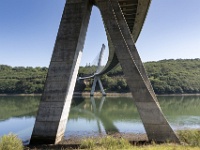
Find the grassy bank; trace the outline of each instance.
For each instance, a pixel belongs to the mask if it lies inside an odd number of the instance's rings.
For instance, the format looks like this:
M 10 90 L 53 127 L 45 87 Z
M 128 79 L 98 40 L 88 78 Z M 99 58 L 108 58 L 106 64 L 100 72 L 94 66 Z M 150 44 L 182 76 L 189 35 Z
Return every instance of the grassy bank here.
M 23 150 L 23 145 L 21 140 L 20 139 L 19 140 L 17 136 L 13 134 L 8 134 L 10 135 L 5 135 L 0 138 L 0 150 Z
M 105 137 L 101 138 L 91 138 L 83 139 L 81 143 L 82 144 L 61 145 L 62 144 L 54 145 L 48 145 L 32 146 L 24 147 L 25 150 L 44 150 L 42 149 L 49 150 L 58 150 L 77 149 L 98 150 L 114 150 L 118 149 L 139 150 L 199 150 L 200 148 L 200 130 L 187 130 L 183 131 L 178 131 L 177 134 L 181 142 L 181 144 L 169 143 L 157 144 L 154 142 L 149 143 L 147 142 L 137 142 L 129 141 L 123 138 L 118 138 L 110 136 Z M 0 138 L 0 150 L 21 150 L 22 148 L 22 142 L 13 135 L 8 135 Z
M 199 150 L 200 148 L 200 130 L 187 130 L 183 131 L 178 131 L 177 134 L 181 142 L 181 144 L 170 143 L 156 144 L 155 142 L 147 143 L 143 143 L 143 144 L 135 142 L 130 142 L 122 138 L 114 138 L 109 136 L 98 140 L 94 139 L 87 139 L 83 140 L 81 144 L 80 149 L 87 149 L 94 150 L 92 149 L 99 150 L 104 150 L 111 149 L 109 150 L 121 149 L 140 150 Z
M 194 146 L 184 143 L 182 145 L 171 143 L 157 144 L 153 142 L 152 143 L 140 144 L 136 144 L 138 143 L 133 144 L 124 139 L 117 139 L 109 136 L 98 140 L 98 143 L 96 142 L 97 140 L 95 139 L 87 139 L 83 141 L 80 147 L 80 149 L 97 150 L 113 150 L 120 149 L 137 150 L 191 150 L 199 150 L 200 148 L 200 147 L 196 146 Z

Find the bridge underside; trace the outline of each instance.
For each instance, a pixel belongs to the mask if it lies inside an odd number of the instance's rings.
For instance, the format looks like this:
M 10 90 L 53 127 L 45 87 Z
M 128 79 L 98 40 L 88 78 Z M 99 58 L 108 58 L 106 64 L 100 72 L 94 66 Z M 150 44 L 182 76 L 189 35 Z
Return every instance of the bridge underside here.
M 125 20 L 132 35 L 133 41 L 136 42 L 141 31 L 146 15 L 151 1 L 149 0 L 118 0 L 119 5 L 123 14 Z M 114 49 L 111 43 L 109 38 L 108 37 L 109 45 L 109 57 L 106 65 L 103 70 L 98 74 L 101 75 L 106 73 L 115 67 L 119 62 L 116 55 L 115 54 Z
M 109 59 L 111 65 L 113 60 L 120 64 L 124 73 L 127 83 L 131 91 L 133 97 L 133 101 L 137 108 L 149 139 L 160 142 L 168 141 L 179 142 L 179 141 L 175 134 L 169 125 L 163 114 L 157 101 L 157 99 L 145 72 L 144 67 L 135 46 L 135 42 L 137 39 L 141 30 L 150 2 L 149 0 L 96 0 L 93 4 L 91 0 L 67 0 L 60 25 L 53 53 L 46 81 L 44 90 L 38 112 L 30 143 L 33 144 L 58 143 L 63 137 L 65 130 L 71 103 L 74 88 L 78 71 L 87 29 L 91 11 L 91 9 L 94 4 L 99 8 L 103 19 L 109 43 L 111 55 L 113 59 Z

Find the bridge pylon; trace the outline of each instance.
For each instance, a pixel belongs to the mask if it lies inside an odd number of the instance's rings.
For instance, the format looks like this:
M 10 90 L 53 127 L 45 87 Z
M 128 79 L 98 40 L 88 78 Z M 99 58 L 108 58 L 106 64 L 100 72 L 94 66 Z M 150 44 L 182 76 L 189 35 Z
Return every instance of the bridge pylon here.
M 99 57 L 97 67 L 96 73 L 94 75 L 94 79 L 90 94 L 90 96 L 94 96 L 94 94 L 97 83 L 98 82 L 101 92 L 103 96 L 106 96 L 106 94 L 104 90 L 103 85 L 100 78 L 102 76 L 97 74 L 101 72 L 101 67 L 103 54 L 105 50 L 105 46 L 103 43 L 102 46 Z
M 103 76 L 98 74 L 101 73 L 102 69 L 101 67 L 103 54 L 105 50 L 105 46 L 103 43 L 100 51 L 100 54 L 98 56 L 98 62 L 96 70 L 93 74 L 85 77 L 78 77 L 77 79 L 78 81 L 81 80 L 87 79 L 94 78 L 91 89 L 90 96 L 94 96 L 94 93 L 98 82 L 102 95 L 105 96 L 106 96 L 106 94 L 104 90 L 103 85 L 100 78 L 101 76 Z
M 112 47 L 109 52 L 113 52 L 113 61 L 119 62 L 122 68 L 124 75 L 133 97 L 133 101 L 137 108 L 146 131 L 149 140 L 153 140 L 157 142 L 164 142 L 168 141 L 179 142 L 179 140 L 164 116 L 158 102 L 155 94 L 148 79 L 143 65 L 135 45 L 135 43 L 140 32 L 151 0 L 67 0 L 65 6 L 57 36 L 50 64 L 44 89 L 31 138 L 30 144 L 54 144 L 60 142 L 64 134 L 68 118 L 73 93 L 77 76 L 87 29 L 92 7 L 95 4 L 99 9 L 101 13 L 108 39 L 109 45 L 113 46 Z M 114 64 L 111 61 L 110 64 Z

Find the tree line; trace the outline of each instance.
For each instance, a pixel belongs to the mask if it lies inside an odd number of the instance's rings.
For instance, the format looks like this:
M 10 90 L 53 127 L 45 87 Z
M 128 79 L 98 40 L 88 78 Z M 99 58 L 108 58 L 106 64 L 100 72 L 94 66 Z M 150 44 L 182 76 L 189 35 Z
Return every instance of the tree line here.
M 156 94 L 171 94 L 194 93 L 200 93 L 200 59 L 171 59 L 169 60 L 165 60 L 148 62 L 144 63 L 145 68 L 153 88 Z M 42 93 L 47 73 L 48 68 L 44 67 L 13 67 L 5 65 L 0 65 L 0 94 L 19 94 L 23 93 L 27 94 L 36 93 Z M 104 86 L 106 92 L 130 92 L 123 73 L 121 68 L 119 65 L 106 74 L 101 77 L 102 82 Z M 75 91 L 81 92 L 90 91 L 92 84 L 93 79 L 87 79 L 89 80 L 79 81 L 76 84 Z M 91 73 L 91 70 L 95 71 L 95 66 L 87 66 L 83 67 L 81 66 L 79 70 L 78 76 L 86 76 Z
M 0 65 L 0 94 L 21 94 L 21 93 L 25 94 L 38 93 L 42 93 L 44 84 L 45 82 L 46 76 L 48 69 L 49 68 L 43 67 L 34 67 L 36 68 L 30 67 L 13 67 L 5 65 Z

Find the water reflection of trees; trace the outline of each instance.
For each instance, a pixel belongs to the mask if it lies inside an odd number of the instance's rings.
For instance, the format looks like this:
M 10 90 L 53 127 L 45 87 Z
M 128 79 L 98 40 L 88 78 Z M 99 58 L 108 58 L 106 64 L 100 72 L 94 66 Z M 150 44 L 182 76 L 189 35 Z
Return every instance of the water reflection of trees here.
M 83 118 L 89 121 L 91 120 L 94 121 L 96 120 L 99 127 L 100 121 L 107 133 L 108 132 L 118 132 L 118 130 L 115 125 L 114 123 L 119 121 L 122 122 L 134 122 L 134 120 L 140 121 L 139 115 L 132 99 L 130 98 L 118 97 L 120 98 L 102 98 L 104 99 L 98 98 L 85 98 L 85 100 L 81 102 L 76 106 L 74 105 L 71 109 L 69 117 L 69 119 L 78 119 Z M 160 105 L 164 113 L 164 115 L 171 118 L 170 121 L 173 117 L 177 119 L 183 116 L 200 116 L 200 97 L 196 96 L 183 97 L 175 96 L 160 96 L 158 97 Z
M 106 99 L 96 98 L 95 99 L 75 97 L 72 101 L 71 110 L 69 115 L 69 119 L 76 119 L 83 118 L 89 121 L 92 120 L 99 120 L 106 129 L 112 128 L 117 131 L 117 128 L 115 127 L 113 122 L 117 122 L 118 121 L 123 122 L 129 121 L 140 120 L 137 110 L 131 98 L 118 97 L 110 98 L 106 97 Z M 17 96 L 5 96 L 0 98 L 0 120 L 4 120 L 13 117 L 33 117 L 36 115 L 40 99 L 40 97 L 33 97 L 29 96 L 25 97 Z M 158 99 L 162 109 L 165 115 L 168 116 L 178 118 L 181 116 L 200 116 L 200 96 L 187 96 L 183 97 L 179 96 L 159 96 Z
M 139 119 L 137 111 L 133 104 L 133 101 L 129 98 L 108 98 L 102 97 L 101 99 L 92 97 L 90 99 L 86 98 L 84 102 L 79 104 L 80 105 L 71 108 L 70 112 L 69 119 L 76 119 L 83 118 L 89 120 L 97 121 L 97 126 L 98 124 L 99 131 L 101 131 L 100 124 L 102 124 L 106 133 L 110 133 L 115 132 L 113 133 L 119 132 L 117 128 L 114 123 L 116 121 L 125 121 L 130 120 L 135 118 Z
M 38 109 L 40 97 L 34 97 L 26 96 L 28 97 L 16 96 L 2 96 L 4 97 L 0 97 L 0 120 L 4 120 L 8 119 L 12 117 L 22 117 L 20 116 L 30 117 L 35 116 Z
M 178 117 L 179 116 L 190 116 L 188 115 L 196 116 L 200 116 L 200 97 L 198 96 L 163 96 L 161 97 L 162 96 L 158 97 L 160 105 L 165 115 L 170 116 Z
M 174 116 L 179 117 L 177 116 L 187 115 L 200 116 L 200 97 L 198 96 L 184 96 L 186 97 L 178 96 L 159 96 L 158 99 L 161 107 L 163 111 L 166 116 Z M 127 98 L 121 97 L 123 98 L 106 98 L 106 99 L 102 107 L 101 115 L 109 116 L 109 118 L 113 121 L 124 120 L 139 119 L 139 116 L 136 108 L 131 98 Z M 88 98 L 87 98 L 83 101 L 77 106 L 73 106 L 81 110 L 86 110 L 92 112 L 93 112 L 95 107 L 92 106 L 92 101 Z M 82 118 L 95 119 L 90 115 L 89 117 L 87 114 L 76 112 L 72 110 L 70 111 L 72 111 L 70 115 L 71 118 L 75 118 L 73 117 L 79 118 L 84 117 Z M 99 98 L 95 98 L 95 102 L 96 108 L 100 108 L 101 99 Z
M 70 118 L 79 118 L 94 119 L 91 115 L 87 116 L 89 115 L 82 113 L 83 110 L 86 110 L 92 112 L 94 115 L 94 111 L 99 111 L 101 108 L 101 110 L 100 114 L 102 115 L 109 116 L 110 119 L 114 121 L 123 120 L 138 119 L 139 119 L 139 116 L 136 108 L 131 98 L 109 98 L 107 96 L 102 105 L 102 99 L 100 98 L 95 98 L 93 103 L 95 102 L 95 106 L 94 104 L 92 104 L 92 100 L 89 98 L 85 98 L 85 101 L 84 101 L 77 106 L 73 107 L 72 108 L 70 112 Z M 79 109 L 79 113 L 78 111 L 74 111 L 74 108 Z

